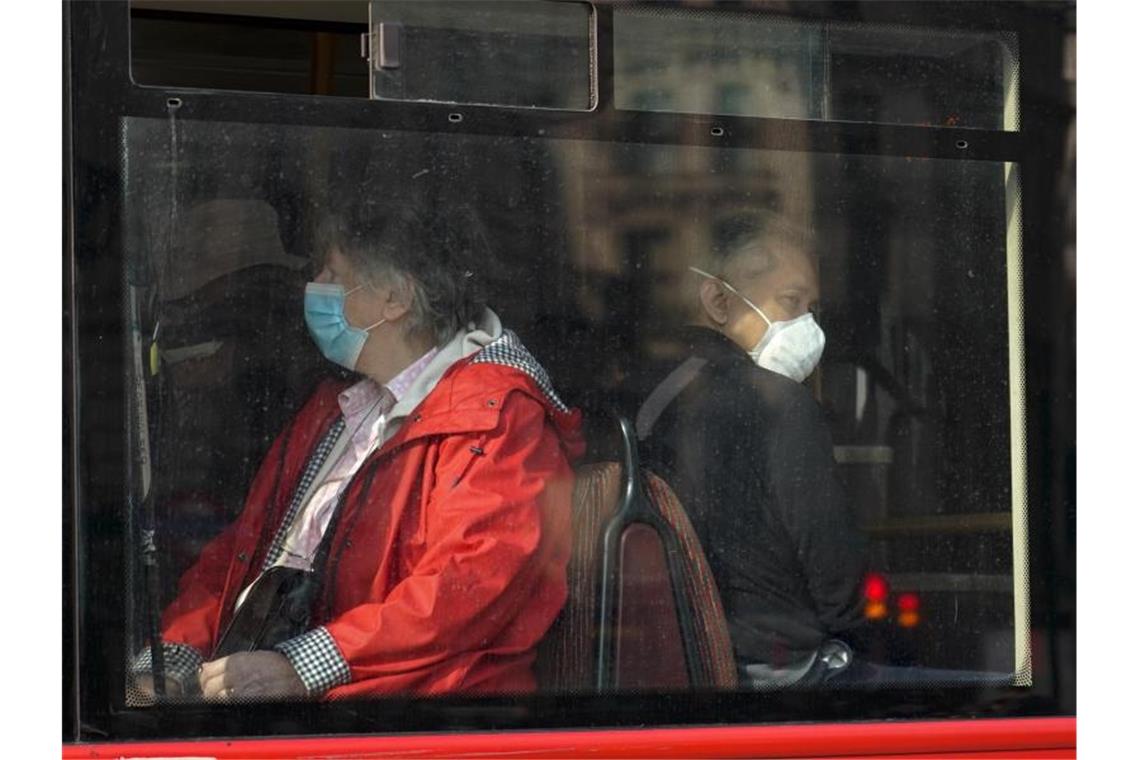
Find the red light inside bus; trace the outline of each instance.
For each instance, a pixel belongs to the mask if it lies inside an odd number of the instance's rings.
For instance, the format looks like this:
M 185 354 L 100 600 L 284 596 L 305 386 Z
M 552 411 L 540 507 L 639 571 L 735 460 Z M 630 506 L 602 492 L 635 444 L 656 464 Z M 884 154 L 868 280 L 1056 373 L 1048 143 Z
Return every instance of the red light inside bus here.
M 876 573 L 869 573 L 866 577 L 864 583 L 864 595 L 868 601 L 881 602 L 886 602 L 889 592 L 889 585 L 886 579 L 883 575 Z
M 876 573 L 869 573 L 866 577 L 864 583 L 864 595 L 866 600 L 864 610 L 865 618 L 873 620 L 885 619 L 888 613 L 886 601 L 889 595 L 889 584 L 883 575 Z
M 899 594 L 897 601 L 898 610 L 899 612 L 897 620 L 899 626 L 909 628 L 914 627 L 920 622 L 919 607 L 919 598 L 918 594 L 911 592 Z

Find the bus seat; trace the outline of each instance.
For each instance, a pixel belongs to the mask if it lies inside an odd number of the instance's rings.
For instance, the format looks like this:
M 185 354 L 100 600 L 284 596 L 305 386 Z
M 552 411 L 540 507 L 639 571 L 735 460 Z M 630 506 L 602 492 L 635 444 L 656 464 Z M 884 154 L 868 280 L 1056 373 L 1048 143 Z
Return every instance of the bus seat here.
M 536 671 L 541 688 L 559 691 L 590 691 L 594 690 L 598 617 L 596 611 L 600 572 L 600 540 L 604 527 L 613 516 L 618 504 L 621 481 L 621 467 L 616 461 L 582 465 L 576 470 L 572 501 L 572 553 L 567 569 L 568 596 L 562 611 L 547 634 L 540 643 Z
M 664 480 L 639 468 L 631 425 L 623 421 L 627 461 L 589 464 L 577 469 L 573 499 L 573 545 L 568 571 L 568 597 L 564 609 L 539 647 L 536 671 L 542 690 L 591 693 L 610 689 L 677 690 L 692 688 L 735 688 L 736 673 L 727 624 L 718 593 L 702 549 L 681 504 Z
M 737 683 L 737 670 L 726 618 L 719 592 L 699 540 L 678 497 L 670 486 L 655 474 L 646 472 L 646 483 L 650 499 L 676 533 L 683 555 L 683 561 L 687 570 L 682 577 L 686 597 L 692 601 L 698 635 L 694 639 L 705 674 L 705 683 L 694 685 L 735 690 Z
M 615 623 L 613 679 L 615 688 L 643 690 L 662 689 L 682 690 L 691 686 L 686 660 L 686 653 L 663 542 L 652 527 L 641 523 L 632 523 L 622 532 L 620 547 L 621 570 L 618 578 Z

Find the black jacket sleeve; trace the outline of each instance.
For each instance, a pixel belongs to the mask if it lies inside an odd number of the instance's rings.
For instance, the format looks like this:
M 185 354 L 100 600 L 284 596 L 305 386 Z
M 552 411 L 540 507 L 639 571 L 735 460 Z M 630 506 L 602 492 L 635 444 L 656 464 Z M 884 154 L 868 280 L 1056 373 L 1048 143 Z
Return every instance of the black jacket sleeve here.
M 800 387 L 788 395 L 780 406 L 782 411 L 773 421 L 775 429 L 769 439 L 767 468 L 778 513 L 789 535 L 820 621 L 832 636 L 852 632 L 863 622 L 861 588 L 866 568 L 866 540 L 855 524 L 849 503 L 836 474 L 832 442 L 822 411 L 813 398 Z

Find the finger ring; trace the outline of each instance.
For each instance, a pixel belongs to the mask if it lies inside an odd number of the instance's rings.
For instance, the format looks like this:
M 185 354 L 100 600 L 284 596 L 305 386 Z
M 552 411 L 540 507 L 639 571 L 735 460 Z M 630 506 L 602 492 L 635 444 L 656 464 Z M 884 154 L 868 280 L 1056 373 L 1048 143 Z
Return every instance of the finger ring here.
M 225 695 L 227 699 L 232 697 L 233 696 L 234 688 L 232 687 L 227 687 L 224 692 Z

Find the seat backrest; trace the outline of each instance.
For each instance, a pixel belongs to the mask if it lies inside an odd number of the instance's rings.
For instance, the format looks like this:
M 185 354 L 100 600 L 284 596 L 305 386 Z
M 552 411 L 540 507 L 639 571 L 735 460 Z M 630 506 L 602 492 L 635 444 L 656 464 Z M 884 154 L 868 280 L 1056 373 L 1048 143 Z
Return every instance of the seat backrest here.
M 617 577 L 611 679 L 614 688 L 634 690 L 670 689 L 681 690 L 689 688 L 695 679 L 691 678 L 684 632 L 681 627 L 679 606 L 668 564 L 666 548 L 655 528 L 643 523 L 632 523 L 623 530 L 619 544 L 620 570 Z
M 624 481 L 622 465 L 612 461 L 582 466 L 577 472 L 573 500 L 573 548 L 568 570 L 569 593 L 564 609 L 540 645 L 536 670 L 542 689 L 566 692 L 595 692 L 602 682 L 610 688 L 637 689 L 735 688 L 736 677 L 731 644 L 721 601 L 700 544 L 683 509 L 667 484 L 655 475 L 644 473 L 645 494 L 661 519 L 654 524 L 636 519 L 621 524 L 616 546 L 617 576 L 613 591 L 615 602 L 607 637 L 600 636 L 606 528 L 619 516 Z M 599 676 L 599 648 L 608 637 L 613 644 L 603 676 Z M 682 615 L 691 618 L 691 641 L 686 643 Z M 695 662 L 689 662 L 685 650 L 694 655 Z M 670 545 L 675 556 L 669 560 Z
M 660 512 L 666 523 L 674 530 L 683 553 L 681 560 L 685 571 L 682 578 L 684 596 L 689 600 L 694 618 L 695 642 L 697 652 L 703 671 L 703 681 L 693 686 L 734 690 L 737 685 L 737 671 L 726 617 L 719 592 L 698 537 L 681 502 L 667 483 L 653 473 L 646 472 L 645 477 L 649 498 Z
M 601 567 L 601 537 L 607 524 L 617 510 L 621 480 L 621 467 L 616 461 L 584 465 L 576 470 L 572 501 L 572 551 L 567 570 L 568 596 L 561 612 L 549 631 L 540 643 L 535 668 L 540 687 L 545 690 L 578 692 L 594 690 L 598 629 L 597 600 Z

